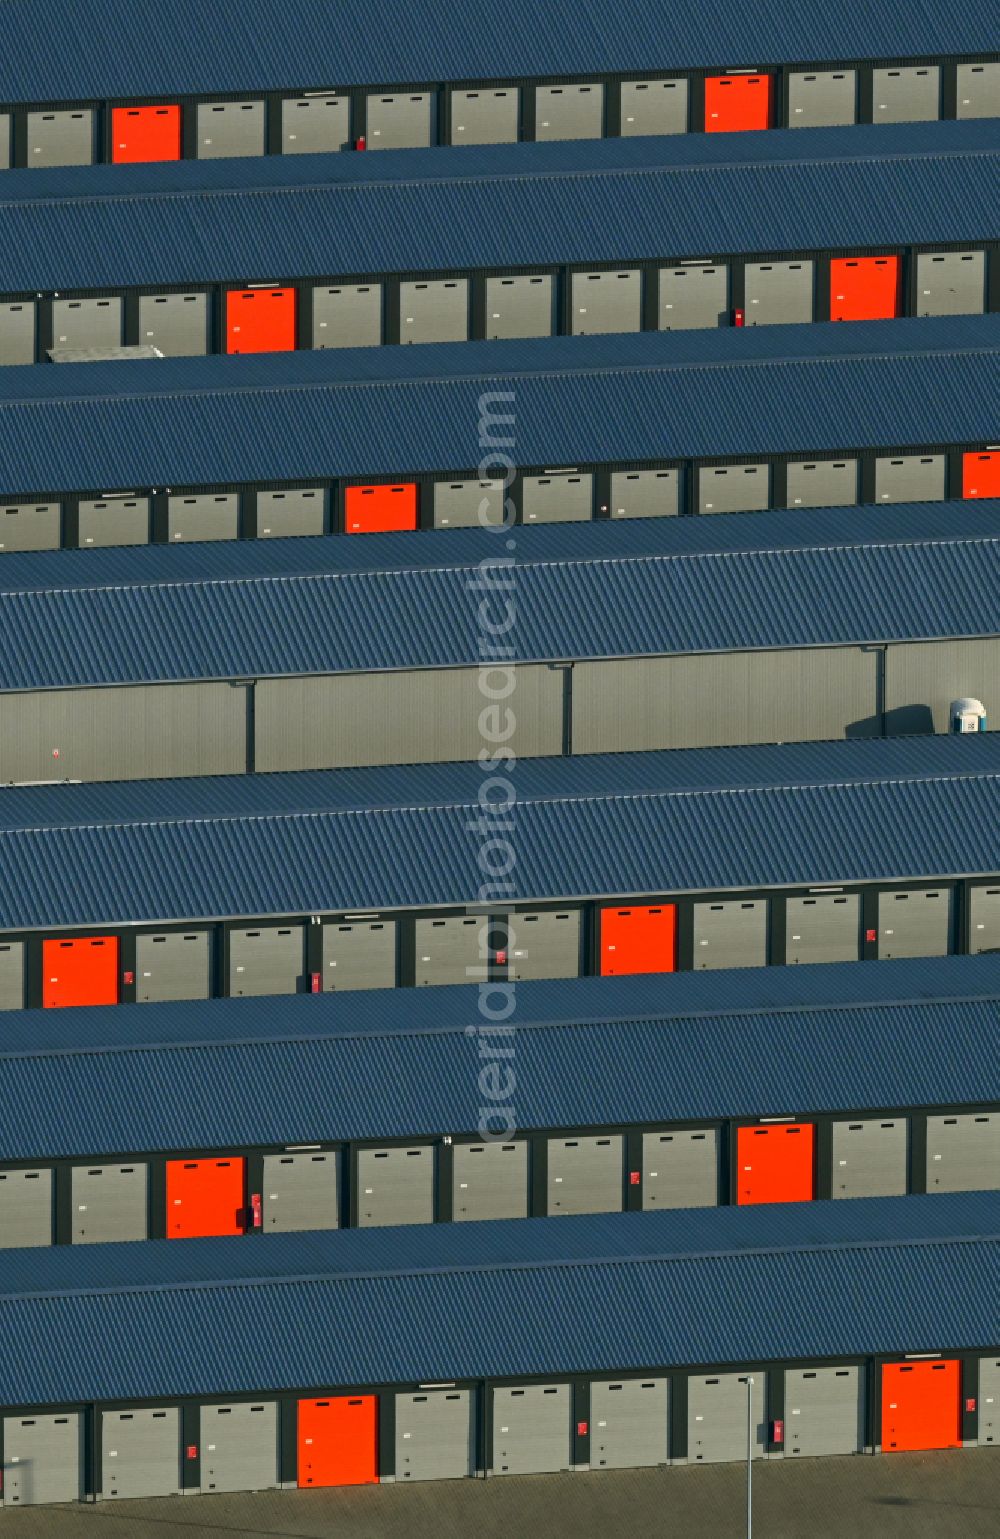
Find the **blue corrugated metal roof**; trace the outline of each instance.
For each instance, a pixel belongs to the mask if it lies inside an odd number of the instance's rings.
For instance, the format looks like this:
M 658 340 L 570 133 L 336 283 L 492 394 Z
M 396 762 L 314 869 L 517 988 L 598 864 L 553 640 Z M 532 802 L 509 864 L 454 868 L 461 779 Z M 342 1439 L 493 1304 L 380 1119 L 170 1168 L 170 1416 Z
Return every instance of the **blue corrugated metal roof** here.
M 0 1403 L 10 1406 L 392 1383 L 857 1356 L 862 1354 L 994 1349 L 1000 1260 L 995 1194 L 986 1193 L 724 1209 L 260 1237 L 240 1244 L 226 1239 L 4 1253 L 0 1266 Z M 781 1300 L 780 1309 L 760 1308 L 760 1299 Z
M 5 232 L 4 286 L 9 292 L 288 278 L 647 259 L 979 241 L 992 239 L 1000 150 L 1000 120 L 778 132 L 743 136 L 703 135 L 349 155 L 265 157 L 245 160 L 6 173 L 0 185 L 0 216 Z
M 271 355 L 12 368 L 0 370 L 0 486 L 5 496 L 23 493 L 414 473 L 474 469 L 483 461 L 481 418 L 485 412 L 514 415 L 513 425 L 492 424 L 492 441 L 513 437 L 517 462 L 524 466 L 792 452 L 814 453 L 860 447 L 993 442 L 1000 436 L 1000 315 L 688 332 L 487 342 Z
M 668 978 L 587 979 L 517 985 L 506 1026 L 514 1028 L 517 1130 L 981 1104 L 996 1100 L 1000 1083 L 1000 1035 L 994 1029 L 1000 997 L 1000 958 L 988 956 L 679 975 Z M 152 1150 L 217 1149 L 476 1132 L 481 1116 L 478 988 L 291 996 L 277 1013 L 272 1000 L 226 1000 L 45 1012 L 0 1022 L 0 1049 L 6 1110 L 0 1130 L 0 1161 L 115 1156 Z
M 512 901 L 984 874 L 1000 871 L 1000 735 L 982 734 L 523 761 L 517 765 Z M 0 792 L 0 929 L 246 915 L 279 915 L 474 903 L 481 891 L 479 765 L 453 765 L 166 782 L 11 789 Z

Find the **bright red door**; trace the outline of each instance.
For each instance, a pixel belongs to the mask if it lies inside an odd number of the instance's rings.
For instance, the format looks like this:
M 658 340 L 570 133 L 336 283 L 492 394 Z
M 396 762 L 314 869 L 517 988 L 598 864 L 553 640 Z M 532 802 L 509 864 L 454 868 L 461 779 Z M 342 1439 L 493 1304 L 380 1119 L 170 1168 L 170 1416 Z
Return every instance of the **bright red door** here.
M 181 109 L 179 105 L 121 107 L 112 109 L 112 160 L 116 163 L 134 163 L 178 160 L 181 156 Z
M 1000 498 L 1000 452 L 974 451 L 963 454 L 963 483 L 962 492 L 963 498 Z
M 617 908 L 606 908 L 601 911 L 601 976 L 609 976 L 642 973 L 666 973 L 676 970 L 676 906 L 671 903 L 651 906 L 630 906 Z
M 116 937 L 88 936 L 76 939 L 53 939 L 43 941 L 43 1007 L 53 1007 L 117 1003 L 119 998 L 119 943 Z
M 377 1396 L 337 1396 L 298 1402 L 298 1487 L 344 1486 L 378 1482 L 377 1432 Z
M 831 260 L 830 273 L 831 294 L 830 307 L 831 320 L 860 320 L 898 317 L 901 313 L 900 261 L 896 256 L 837 258 Z
M 195 1160 L 173 1160 L 167 1162 L 166 1181 L 167 1237 L 172 1238 L 242 1234 L 245 1229 L 245 1161 L 239 1157 L 220 1157 Z
M 927 1360 L 904 1363 L 884 1364 L 882 1371 L 882 1448 L 884 1452 L 954 1448 L 961 1447 L 961 1380 L 960 1363 L 955 1360 Z
M 345 525 L 347 533 L 358 533 L 413 530 L 417 528 L 417 488 L 415 482 L 391 485 L 354 486 L 346 488 Z
M 296 292 L 294 288 L 271 289 L 257 288 L 238 291 L 228 291 L 226 295 L 226 350 L 230 355 L 294 350 L 296 346 Z
M 739 1127 L 737 1135 L 737 1201 L 739 1205 L 812 1200 L 815 1194 L 814 1161 L 814 1126 L 810 1124 L 771 1124 L 761 1126 Z
M 770 128 L 772 120 L 772 77 L 768 75 L 754 74 L 750 75 L 726 75 L 707 78 L 705 82 L 705 132 L 757 130 Z

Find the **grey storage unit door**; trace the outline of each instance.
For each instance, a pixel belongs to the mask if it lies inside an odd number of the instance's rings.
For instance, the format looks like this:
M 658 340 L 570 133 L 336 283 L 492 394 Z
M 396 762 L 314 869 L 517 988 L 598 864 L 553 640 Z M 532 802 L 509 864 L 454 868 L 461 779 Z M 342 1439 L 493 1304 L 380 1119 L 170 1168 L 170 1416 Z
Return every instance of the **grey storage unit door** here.
M 764 966 L 767 960 L 768 905 L 766 899 L 699 903 L 694 904 L 694 969 Z
M 273 1402 L 204 1405 L 201 1409 L 201 1492 L 272 1489 L 278 1485 L 278 1428 L 277 1405 Z
M 698 491 L 697 508 L 698 513 L 722 513 L 765 510 L 769 505 L 770 495 L 770 472 L 767 463 L 720 466 L 699 466 L 697 470 Z
M 339 1228 L 339 1198 L 338 1159 L 336 1151 L 299 1151 L 264 1155 L 263 1164 L 263 1227 L 266 1232 L 285 1232 Z
M 405 343 L 423 343 L 467 340 L 469 327 L 468 281 L 464 279 L 402 282 L 400 286 L 400 342 Z
M 24 943 L 20 941 L 1 941 L 0 946 L 0 1010 L 18 1010 L 24 1007 Z
M 727 324 L 729 319 L 729 278 L 727 266 L 721 264 L 688 264 L 670 268 L 661 268 L 659 272 L 658 329 L 705 329 Z
M 575 335 L 635 332 L 641 330 L 641 273 L 637 270 L 576 272 L 571 275 L 572 308 L 571 329 Z
M 312 292 L 312 348 L 317 349 L 346 347 L 377 346 L 382 343 L 382 290 L 378 283 L 355 285 L 337 285 L 330 287 L 315 287 Z
M 689 89 L 687 80 L 655 80 L 623 81 L 620 87 L 620 137 L 677 134 L 687 131 Z
M 148 1236 L 148 1168 L 143 1162 L 122 1165 L 78 1166 L 72 1169 L 72 1243 L 79 1244 L 145 1240 Z
M 10 145 L 11 119 L 9 113 L 0 114 L 0 169 L 8 169 L 10 165 Z
M 593 476 L 588 473 L 559 473 L 539 476 L 524 476 L 522 484 L 522 517 L 524 523 L 589 520 L 593 514 Z
M 281 146 L 283 154 L 335 152 L 349 147 L 349 102 L 347 97 L 332 95 L 313 95 L 308 97 L 283 99 L 281 106 Z
M 595 1135 L 568 1139 L 553 1137 L 548 1139 L 548 1215 L 559 1215 L 619 1211 L 623 1202 L 623 1138 L 619 1135 Z
M 916 121 L 937 119 L 940 114 L 940 68 L 934 65 L 873 69 L 873 119 L 874 123 Z
M 858 463 L 853 459 L 802 461 L 788 463 L 785 502 L 787 507 L 835 507 L 856 505 L 858 498 Z
M 948 954 L 951 929 L 952 894 L 948 888 L 879 892 L 879 957 L 886 958 L 935 956 Z
M 600 138 L 603 133 L 603 107 L 604 89 L 602 85 L 595 83 L 535 87 L 535 140 L 562 140 Z
M 115 296 L 93 298 L 55 299 L 52 304 L 53 345 L 74 348 L 112 348 L 121 345 L 123 338 L 123 301 Z
M 515 87 L 452 90 L 450 96 L 451 140 L 453 144 L 488 144 L 517 142 L 519 135 L 519 90 Z
M 882 457 L 876 459 L 875 489 L 877 502 L 898 502 L 932 500 L 943 500 L 945 495 L 945 455 L 910 455 L 897 457 Z
M 504 522 L 505 489 L 503 480 L 437 482 L 434 487 L 433 515 L 435 528 L 476 527 L 497 526 Z
M 612 472 L 611 488 L 610 517 L 615 518 L 640 518 L 678 515 L 679 511 L 679 474 L 676 469 Z
M 253 996 L 297 993 L 305 989 L 305 928 L 301 923 L 234 929 L 229 934 L 229 993 L 234 996 Z
M 594 1381 L 591 1386 L 591 1468 L 622 1468 L 651 1466 L 668 1463 L 669 1386 L 666 1378 L 653 1379 L 626 1379 L 614 1381 Z
M 80 548 L 92 548 L 144 544 L 150 541 L 150 499 L 146 497 L 119 497 L 115 498 L 80 500 L 78 512 L 78 540 Z
M 197 155 L 202 158 L 256 157 L 265 153 L 265 107 L 262 101 L 247 102 L 205 102 L 197 104 Z
M 293 488 L 257 492 L 257 538 L 263 538 L 320 535 L 326 531 L 326 493 L 323 488 Z
M 960 1115 L 940 1115 L 927 1117 L 927 1192 L 1000 1189 L 1000 1113 L 969 1113 Z
M 481 932 L 489 926 L 485 915 L 418 919 L 415 924 L 416 986 L 465 983 L 483 980 L 486 975 L 486 938 Z
M 509 977 L 515 980 L 576 977 L 580 974 L 581 948 L 581 916 L 579 910 L 541 910 L 515 913 L 510 917 Z
M 503 1142 L 491 1140 L 483 1143 L 456 1143 L 453 1147 L 453 1220 L 458 1221 L 528 1217 L 528 1146 L 526 1141 Z
M 643 1132 L 642 1207 L 651 1210 L 715 1206 L 718 1202 L 719 1172 L 718 1133 L 711 1129 L 678 1129 L 661 1132 Z
M 136 977 L 138 1002 L 209 998 L 212 993 L 211 943 L 210 934 L 203 929 L 139 934 L 136 941 Z
M 493 1449 L 490 1473 L 495 1475 L 558 1471 L 571 1469 L 572 1405 L 571 1391 L 568 1385 L 534 1385 L 522 1387 L 497 1386 L 493 1391 Z
M 978 1443 L 982 1446 L 1000 1444 L 1000 1358 L 992 1356 L 979 1358 L 979 1412 Z
M 793 1457 L 854 1454 L 863 1450 L 865 1443 L 861 1372 L 856 1365 L 843 1367 L 789 1368 L 785 1370 L 785 1455 Z
M 958 64 L 957 69 L 957 97 L 956 116 L 960 119 L 991 117 L 1000 116 L 1000 62 L 988 62 L 979 64 Z
M 790 74 L 788 89 L 788 127 L 836 126 L 855 123 L 856 115 L 857 80 L 855 70 L 830 71 Z
M 82 1424 L 79 1412 L 27 1417 L 5 1417 L 3 1423 L 4 1474 L 3 1506 L 23 1506 L 78 1501 L 82 1496 Z
M 832 1137 L 832 1198 L 847 1198 L 905 1194 L 907 1190 L 907 1123 L 905 1118 L 834 1122 Z
M 189 542 L 237 539 L 239 531 L 239 495 L 235 493 L 202 493 L 198 494 L 176 494 L 168 497 L 168 539 L 172 542 Z
M 747 1451 L 747 1374 L 729 1373 L 705 1376 L 691 1375 L 688 1380 L 688 1462 L 726 1462 L 745 1458 Z M 764 1374 L 759 1371 L 752 1375 L 755 1381 L 751 1391 L 751 1412 L 754 1431 L 753 1451 L 758 1457 L 764 1454 L 767 1432 L 764 1414 Z
M 1000 951 L 1000 886 L 987 887 L 972 887 L 970 895 L 970 920 L 969 951 L 973 954 Z
M 94 157 L 94 127 L 92 109 L 75 108 L 50 112 L 35 111 L 27 113 L 27 166 L 66 166 L 91 164 Z
M 30 1248 L 50 1245 L 52 1241 L 53 1207 L 52 1171 L 47 1169 L 0 1169 L 0 1248 Z
M 366 142 L 369 149 L 384 149 L 429 146 L 432 142 L 431 114 L 432 110 L 432 96 L 427 93 L 401 93 L 386 95 L 369 95 L 367 99 L 367 133 Z
M 789 323 L 808 323 L 814 319 L 814 265 L 812 260 L 799 260 L 781 262 L 747 263 L 745 270 L 745 322 L 746 326 Z
M 35 306 L 33 302 L 19 300 L 0 303 L 0 366 L 13 366 L 34 363 L 36 354 L 36 329 Z
M 786 902 L 786 963 L 802 964 L 858 960 L 860 945 L 860 899 L 858 894 L 816 894 L 800 897 L 789 897 Z
M 403 1224 L 428 1224 L 434 1221 L 435 1150 L 431 1145 L 361 1150 L 357 1153 L 357 1222 L 359 1227 L 374 1227 Z
M 323 988 L 329 991 L 388 988 L 396 986 L 397 925 L 393 919 L 358 919 L 327 923 L 323 928 Z
M 101 1438 L 102 1460 L 101 1495 L 105 1500 L 163 1496 L 180 1493 L 181 1484 L 180 1413 L 176 1407 L 124 1410 L 104 1410 L 101 1414 Z
M 489 276 L 486 280 L 486 336 L 491 339 L 542 336 L 551 335 L 553 330 L 554 296 L 553 277 L 548 274 L 537 275 Z
M 984 312 L 986 295 L 986 265 L 984 251 L 941 253 L 917 253 L 917 292 L 916 311 L 918 315 L 980 314 Z
M 165 356 L 193 356 L 206 354 L 208 350 L 208 295 L 202 292 L 153 295 L 147 294 L 139 297 L 139 339 L 142 344 L 157 347 Z
M 470 1390 L 456 1389 L 397 1393 L 395 1397 L 395 1475 L 397 1480 L 411 1480 L 466 1478 L 475 1472 L 474 1425 Z

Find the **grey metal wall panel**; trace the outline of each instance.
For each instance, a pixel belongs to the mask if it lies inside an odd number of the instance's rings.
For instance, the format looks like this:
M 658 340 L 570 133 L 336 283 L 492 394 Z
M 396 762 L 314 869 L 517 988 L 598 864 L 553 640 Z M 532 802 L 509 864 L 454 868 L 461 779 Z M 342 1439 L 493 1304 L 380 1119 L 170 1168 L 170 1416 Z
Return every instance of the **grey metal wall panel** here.
M 986 264 L 984 251 L 917 254 L 917 315 L 978 314 L 984 313 L 986 297 Z
M 48 1169 L 0 1170 L 0 1248 L 31 1248 L 50 1245 L 52 1241 L 53 1213 L 52 1171 Z
M 281 105 L 281 147 L 283 153 L 319 153 L 334 152 L 349 148 L 350 143 L 349 122 L 349 99 L 345 96 L 323 94 L 299 98 L 285 98 Z
M 176 494 L 168 497 L 167 531 L 170 542 L 189 542 L 237 539 L 239 531 L 239 493 L 202 493 L 198 494 Z
M 855 70 L 828 71 L 790 74 L 788 90 L 788 126 L 793 127 L 814 127 L 853 124 L 856 119 L 857 75 Z
M 832 1198 L 902 1195 L 907 1191 L 907 1120 L 901 1117 L 893 1119 L 873 1119 L 858 1121 L 841 1121 L 833 1123 L 832 1159 Z
M 469 1389 L 454 1389 L 397 1393 L 395 1397 L 395 1475 L 397 1480 L 417 1481 L 431 1479 L 465 1478 L 475 1473 L 475 1434 L 472 1398 Z
M 278 1485 L 278 1428 L 277 1405 L 272 1402 L 203 1405 L 201 1409 L 201 1492 L 272 1489 Z
M 486 915 L 463 915 L 417 919 L 415 923 L 416 986 L 465 983 L 484 979 L 487 971 L 488 921 Z
M 9 552 L 16 551 L 29 551 L 58 548 L 61 543 L 61 507 L 59 503 L 0 504 L 0 550 Z
M 324 989 L 329 990 L 350 990 L 395 987 L 397 977 L 397 926 L 394 920 L 380 918 L 337 921 L 324 924 L 322 940 Z
M 970 922 L 969 951 L 974 954 L 1000 951 L 1000 886 L 972 887 L 970 895 Z
M 669 1385 L 667 1378 L 647 1379 L 598 1380 L 591 1383 L 591 1468 L 623 1468 L 651 1466 L 668 1463 Z
M 72 780 L 113 780 L 244 773 L 246 769 L 246 693 L 243 689 L 215 683 L 49 691 L 0 696 L 0 783 L 51 779 L 53 747 L 60 749 L 60 774 Z
M 255 157 L 265 154 L 265 106 L 262 100 L 241 102 L 200 102 L 196 107 L 197 153 L 199 158 Z
M 979 1358 L 979 1411 L 978 1444 L 983 1446 L 1000 1444 L 1000 1358 L 992 1356 Z
M 139 340 L 144 344 L 157 347 L 165 356 L 199 356 L 208 353 L 208 295 L 203 292 L 140 295 L 139 304 Z
M 697 497 L 697 512 L 704 514 L 767 510 L 770 500 L 770 468 L 765 463 L 719 466 L 701 465 L 696 470 L 698 490 Z
M 858 960 L 860 948 L 860 898 L 858 894 L 815 894 L 799 897 L 789 897 L 786 902 L 786 964 L 801 964 Z
M 435 1153 L 431 1145 L 361 1150 L 357 1154 L 357 1221 L 359 1227 L 376 1227 L 400 1224 L 431 1224 L 434 1220 Z
M 312 348 L 317 349 L 381 345 L 382 339 L 382 288 L 378 283 L 355 285 L 318 286 L 313 288 Z
M 82 1420 L 79 1412 L 27 1417 L 5 1416 L 3 1423 L 4 1468 L 3 1505 L 12 1507 L 78 1501 L 83 1496 L 82 1461 L 83 1437 Z
M 81 499 L 78 509 L 78 540 L 81 548 L 92 548 L 145 544 L 149 542 L 151 505 L 148 497 L 115 497 L 99 499 Z
M 613 472 L 611 476 L 611 493 L 610 514 L 611 518 L 640 518 L 666 516 L 676 516 L 679 512 L 679 472 L 675 469 L 651 470 Z
M 641 275 L 638 270 L 574 272 L 571 276 L 572 310 L 571 328 L 574 335 L 635 332 L 641 330 L 641 304 L 642 290 Z
M 1000 714 L 1000 643 L 992 638 L 892 645 L 887 651 L 886 708 L 890 721 L 899 720 L 898 731 L 946 733 L 949 729 L 949 707 L 952 700 L 969 694 L 982 699 L 987 709 L 989 727 L 995 730 Z
M 623 81 L 620 87 L 620 137 L 678 134 L 687 132 L 688 118 L 689 87 L 687 80 L 651 80 L 641 81 Z
M 877 123 L 934 120 L 940 116 L 940 68 L 934 64 L 873 70 L 873 121 Z
M 94 114 L 90 108 L 73 108 L 56 111 L 36 111 L 27 113 L 27 166 L 67 166 L 92 164 L 94 157 Z
M 468 340 L 469 327 L 469 290 L 468 279 L 406 281 L 400 284 L 400 342 L 405 343 L 424 343 Z
M 74 348 L 113 348 L 123 343 L 123 300 L 115 295 L 91 298 L 55 299 L 52 303 L 53 345 Z
M 935 956 L 948 954 L 951 931 L 952 893 L 948 888 L 879 892 L 879 957 L 884 958 Z
M 229 939 L 230 993 L 234 996 L 252 996 L 290 994 L 304 991 L 307 983 L 305 972 L 305 926 L 300 923 L 232 929 Z
M 450 97 L 451 119 L 451 143 L 456 144 L 492 144 L 517 142 L 519 135 L 519 89 L 512 86 L 498 88 L 485 87 L 473 90 L 452 90 Z
M 604 88 L 600 83 L 538 86 L 535 92 L 535 109 L 536 115 L 535 136 L 536 140 L 557 140 L 599 138 L 603 135 Z
M 554 316 L 554 281 L 550 274 L 490 276 L 486 278 L 486 336 L 491 339 L 545 336 L 552 335 Z
M 310 487 L 263 491 L 257 493 L 257 538 L 267 538 L 322 535 L 325 531 L 327 494 L 323 488 Z
M 810 260 L 800 259 L 786 262 L 748 263 L 745 269 L 745 322 L 747 326 L 790 323 L 808 323 L 814 319 L 814 263 Z
M 978 64 L 958 64 L 957 69 L 957 105 L 956 116 L 960 119 L 991 117 L 1000 116 L 1000 62 L 987 62 Z
M 453 1220 L 460 1221 L 528 1217 L 528 1143 L 523 1140 L 504 1142 L 491 1140 L 478 1143 L 457 1143 L 453 1145 Z
M 718 1202 L 719 1170 L 718 1131 L 711 1128 L 644 1132 L 643 1139 L 642 1205 L 644 1209 L 682 1208 L 716 1206 Z
M 524 476 L 522 484 L 522 515 L 524 523 L 589 520 L 593 515 L 593 478 L 591 474 L 572 473 L 537 476 Z
M 432 142 L 432 96 L 428 93 L 404 93 L 394 94 L 370 94 L 367 98 L 367 147 L 373 150 L 429 146 Z
M 746 1457 L 748 1409 L 747 1374 L 729 1373 L 709 1376 L 691 1375 L 688 1379 L 688 1462 L 729 1462 Z M 754 1382 L 750 1395 L 754 1431 L 753 1452 L 760 1457 L 765 1451 L 767 1432 L 764 1410 L 764 1374 L 759 1371 L 753 1374 Z
M 435 483 L 434 489 L 433 515 L 435 528 L 484 527 L 501 525 L 504 521 L 505 488 L 503 480 L 466 480 Z
M 911 455 L 896 457 L 880 457 L 876 459 L 876 502 L 903 502 L 929 500 L 943 500 L 945 495 L 945 455 Z
M 0 945 L 0 1011 L 21 1009 L 24 1005 L 24 980 L 25 974 L 24 943 L 20 941 L 2 941 Z
M 765 966 L 767 961 L 768 900 L 734 900 L 699 903 L 694 904 L 694 966 L 696 970 L 706 969 Z
M 263 1227 L 266 1232 L 285 1232 L 339 1228 L 339 1176 L 337 1151 L 327 1150 L 286 1152 L 265 1155 L 263 1161 L 263 1184 L 262 1193 Z
M 143 1162 L 74 1167 L 71 1176 L 72 1211 L 72 1243 L 83 1244 L 146 1240 L 148 1236 L 148 1168 Z
M 212 995 L 211 937 L 207 930 L 188 930 L 138 934 L 136 941 L 136 993 L 138 1002 L 156 1002 L 169 1000 L 204 999 Z
M 176 1407 L 120 1410 L 102 1410 L 101 1415 L 101 1440 L 102 1460 L 101 1495 L 103 1499 L 120 1499 L 176 1495 L 181 1489 L 180 1413 Z
M 567 1139 L 556 1136 L 548 1140 L 548 1212 L 550 1216 L 586 1213 L 620 1211 L 623 1204 L 624 1147 L 621 1135 L 597 1135 Z
M 577 977 L 581 969 L 581 911 L 569 909 L 516 912 L 510 919 L 511 938 L 509 960 L 509 977 L 515 980 Z
M 10 163 L 11 115 L 3 112 L 0 116 L 0 169 L 9 169 Z
M 569 1385 L 533 1385 L 524 1387 L 498 1386 L 493 1389 L 493 1453 L 490 1473 L 495 1475 L 518 1474 L 567 1470 L 572 1467 L 572 1399 Z
M 785 1372 L 785 1455 L 792 1457 L 854 1454 L 863 1450 L 865 1443 L 861 1371 L 855 1364 L 844 1367 L 788 1368 Z
M 36 355 L 36 308 L 34 302 L 19 300 L 0 303 L 0 366 L 14 366 L 34 363 Z
M 661 268 L 659 272 L 658 315 L 658 329 L 702 329 L 729 324 L 729 272 L 725 264 L 687 264 L 671 268 Z
M 969 1113 L 960 1115 L 929 1115 L 927 1119 L 927 1192 L 1000 1189 L 1000 1113 Z
M 858 462 L 854 459 L 791 461 L 787 466 L 786 507 L 834 507 L 855 505 L 858 500 Z

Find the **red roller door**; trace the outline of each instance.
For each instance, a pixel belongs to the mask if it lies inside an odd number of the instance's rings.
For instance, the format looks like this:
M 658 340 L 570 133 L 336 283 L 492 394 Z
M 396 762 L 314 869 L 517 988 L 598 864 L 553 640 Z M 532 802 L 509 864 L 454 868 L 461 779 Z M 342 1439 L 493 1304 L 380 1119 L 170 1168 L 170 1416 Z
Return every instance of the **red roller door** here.
M 417 528 L 417 488 L 415 482 L 390 485 L 355 486 L 346 488 L 345 525 L 347 533 L 359 533 L 413 530 Z
M 962 494 L 964 498 L 1000 498 L 1000 452 L 974 451 L 963 454 L 963 483 Z
M 175 1238 L 242 1234 L 245 1229 L 245 1161 L 239 1157 L 221 1157 L 196 1160 L 173 1160 L 166 1163 L 167 1238 Z
M 298 1487 L 342 1486 L 378 1482 L 377 1434 L 377 1396 L 338 1396 L 298 1402 Z
M 662 904 L 656 906 L 608 908 L 601 911 L 601 976 L 618 976 L 628 974 L 673 972 L 676 968 L 676 905 Z
M 771 1124 L 762 1126 L 740 1127 L 737 1134 L 737 1200 L 739 1205 L 812 1200 L 815 1194 L 814 1161 L 814 1128 L 812 1124 Z
M 884 1364 L 882 1371 L 882 1426 L 881 1439 L 883 1451 L 910 1451 L 961 1447 L 961 1380 L 960 1363 L 956 1360 L 928 1360 L 906 1363 Z
M 226 295 L 226 350 L 229 355 L 294 350 L 296 346 L 296 291 L 292 288 L 271 289 L 230 290 Z
M 772 119 L 772 77 L 768 75 L 754 74 L 750 75 L 726 75 L 707 78 L 705 82 L 705 132 L 758 130 L 770 128 Z
M 832 258 L 830 268 L 830 320 L 859 320 L 898 317 L 901 313 L 900 259 L 896 256 Z
M 121 107 L 112 109 L 112 160 L 116 163 L 129 163 L 179 160 L 181 156 L 181 109 L 177 104 L 155 106 Z
M 115 937 L 89 936 L 77 939 L 43 941 L 43 1007 L 53 1007 L 117 1003 L 119 998 L 118 958 L 120 945 Z

